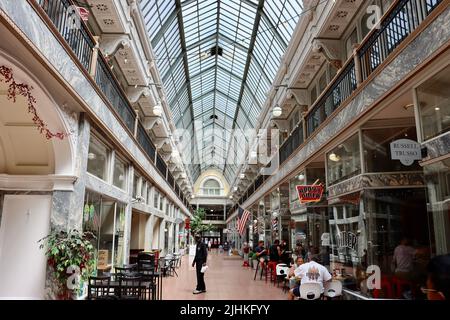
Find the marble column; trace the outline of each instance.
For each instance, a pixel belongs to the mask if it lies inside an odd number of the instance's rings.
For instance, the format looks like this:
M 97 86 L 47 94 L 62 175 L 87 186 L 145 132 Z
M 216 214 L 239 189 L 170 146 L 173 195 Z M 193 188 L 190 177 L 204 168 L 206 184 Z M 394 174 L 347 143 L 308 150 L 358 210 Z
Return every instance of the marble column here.
M 51 230 L 59 230 L 82 229 L 83 210 L 86 182 L 84 178 L 87 170 L 88 156 L 91 126 L 85 114 L 81 113 L 79 116 L 78 124 L 78 128 L 72 128 L 74 132 L 72 134 L 76 136 L 75 153 L 75 164 L 74 173 L 77 177 L 73 191 L 54 191 L 52 197 Z
M 155 221 L 154 215 L 150 215 L 147 220 L 146 222 L 145 231 L 145 245 L 144 249 L 147 251 L 149 251 L 152 249 L 153 245 L 153 237 L 154 219 Z
M 179 236 L 180 229 L 180 225 L 178 222 L 175 226 L 175 252 L 178 252 L 179 250 L 179 244 L 180 240 L 179 242 L 180 237 Z
M 162 254 L 164 255 L 167 253 L 167 249 L 165 246 L 165 235 L 166 221 L 167 220 L 163 219 L 160 224 L 159 235 L 159 246 Z
M 128 265 L 129 261 L 130 246 L 131 234 L 131 228 L 132 210 L 132 206 L 131 201 L 126 204 L 125 213 L 125 220 L 124 247 L 124 260 Z M 128 170 L 127 189 L 128 194 L 132 195 L 133 186 L 134 172 L 134 168 L 133 166 L 129 166 Z

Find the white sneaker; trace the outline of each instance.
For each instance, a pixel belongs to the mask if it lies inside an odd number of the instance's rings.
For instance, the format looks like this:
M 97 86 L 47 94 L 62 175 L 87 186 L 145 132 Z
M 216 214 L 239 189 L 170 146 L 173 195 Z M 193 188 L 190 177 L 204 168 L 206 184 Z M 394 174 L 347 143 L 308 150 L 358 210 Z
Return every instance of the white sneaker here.
M 199 290 L 195 290 L 194 289 L 193 294 L 199 294 L 203 292 Z

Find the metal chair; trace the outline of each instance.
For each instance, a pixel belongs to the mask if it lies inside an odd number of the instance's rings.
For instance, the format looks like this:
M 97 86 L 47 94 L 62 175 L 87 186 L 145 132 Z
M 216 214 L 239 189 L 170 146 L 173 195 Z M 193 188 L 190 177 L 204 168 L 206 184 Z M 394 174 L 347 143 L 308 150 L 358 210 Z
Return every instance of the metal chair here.
M 143 295 L 145 289 L 142 283 L 142 276 L 132 276 L 121 275 L 119 278 L 119 300 L 142 300 L 144 297 L 144 293 Z
M 111 293 L 110 276 L 99 276 L 95 277 L 89 277 L 88 282 L 88 295 L 87 300 L 116 300 L 118 297 Z
M 321 295 L 321 287 L 319 283 L 305 283 L 300 285 L 300 299 L 307 300 L 316 300 L 320 299 Z

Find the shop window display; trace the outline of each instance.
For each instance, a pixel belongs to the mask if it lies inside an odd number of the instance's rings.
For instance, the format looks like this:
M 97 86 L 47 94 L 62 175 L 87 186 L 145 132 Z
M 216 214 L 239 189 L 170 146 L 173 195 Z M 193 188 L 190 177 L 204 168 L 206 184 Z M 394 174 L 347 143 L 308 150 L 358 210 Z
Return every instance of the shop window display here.
M 360 155 L 359 138 L 358 134 L 356 134 L 335 148 L 327 154 L 327 181 L 328 185 L 332 185 L 357 175 L 361 173 L 361 164 Z

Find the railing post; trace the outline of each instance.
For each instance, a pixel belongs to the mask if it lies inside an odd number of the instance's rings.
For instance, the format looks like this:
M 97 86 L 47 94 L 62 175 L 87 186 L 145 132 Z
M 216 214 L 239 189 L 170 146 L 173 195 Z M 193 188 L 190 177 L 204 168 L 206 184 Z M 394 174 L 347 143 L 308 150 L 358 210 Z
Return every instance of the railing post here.
M 95 79 L 97 66 L 98 57 L 99 43 L 99 38 L 98 36 L 94 36 L 95 44 L 95 46 L 94 46 L 91 58 L 89 74 L 91 75 L 91 77 Z
M 139 110 L 136 109 L 134 110 L 136 115 L 134 129 L 134 137 L 137 139 L 138 126 L 139 122 Z
M 359 45 L 360 44 L 355 44 L 353 47 L 353 57 L 354 61 L 356 78 L 357 86 L 359 87 L 362 82 L 363 82 L 362 77 L 361 61 L 360 61 L 358 53 L 357 48 Z

